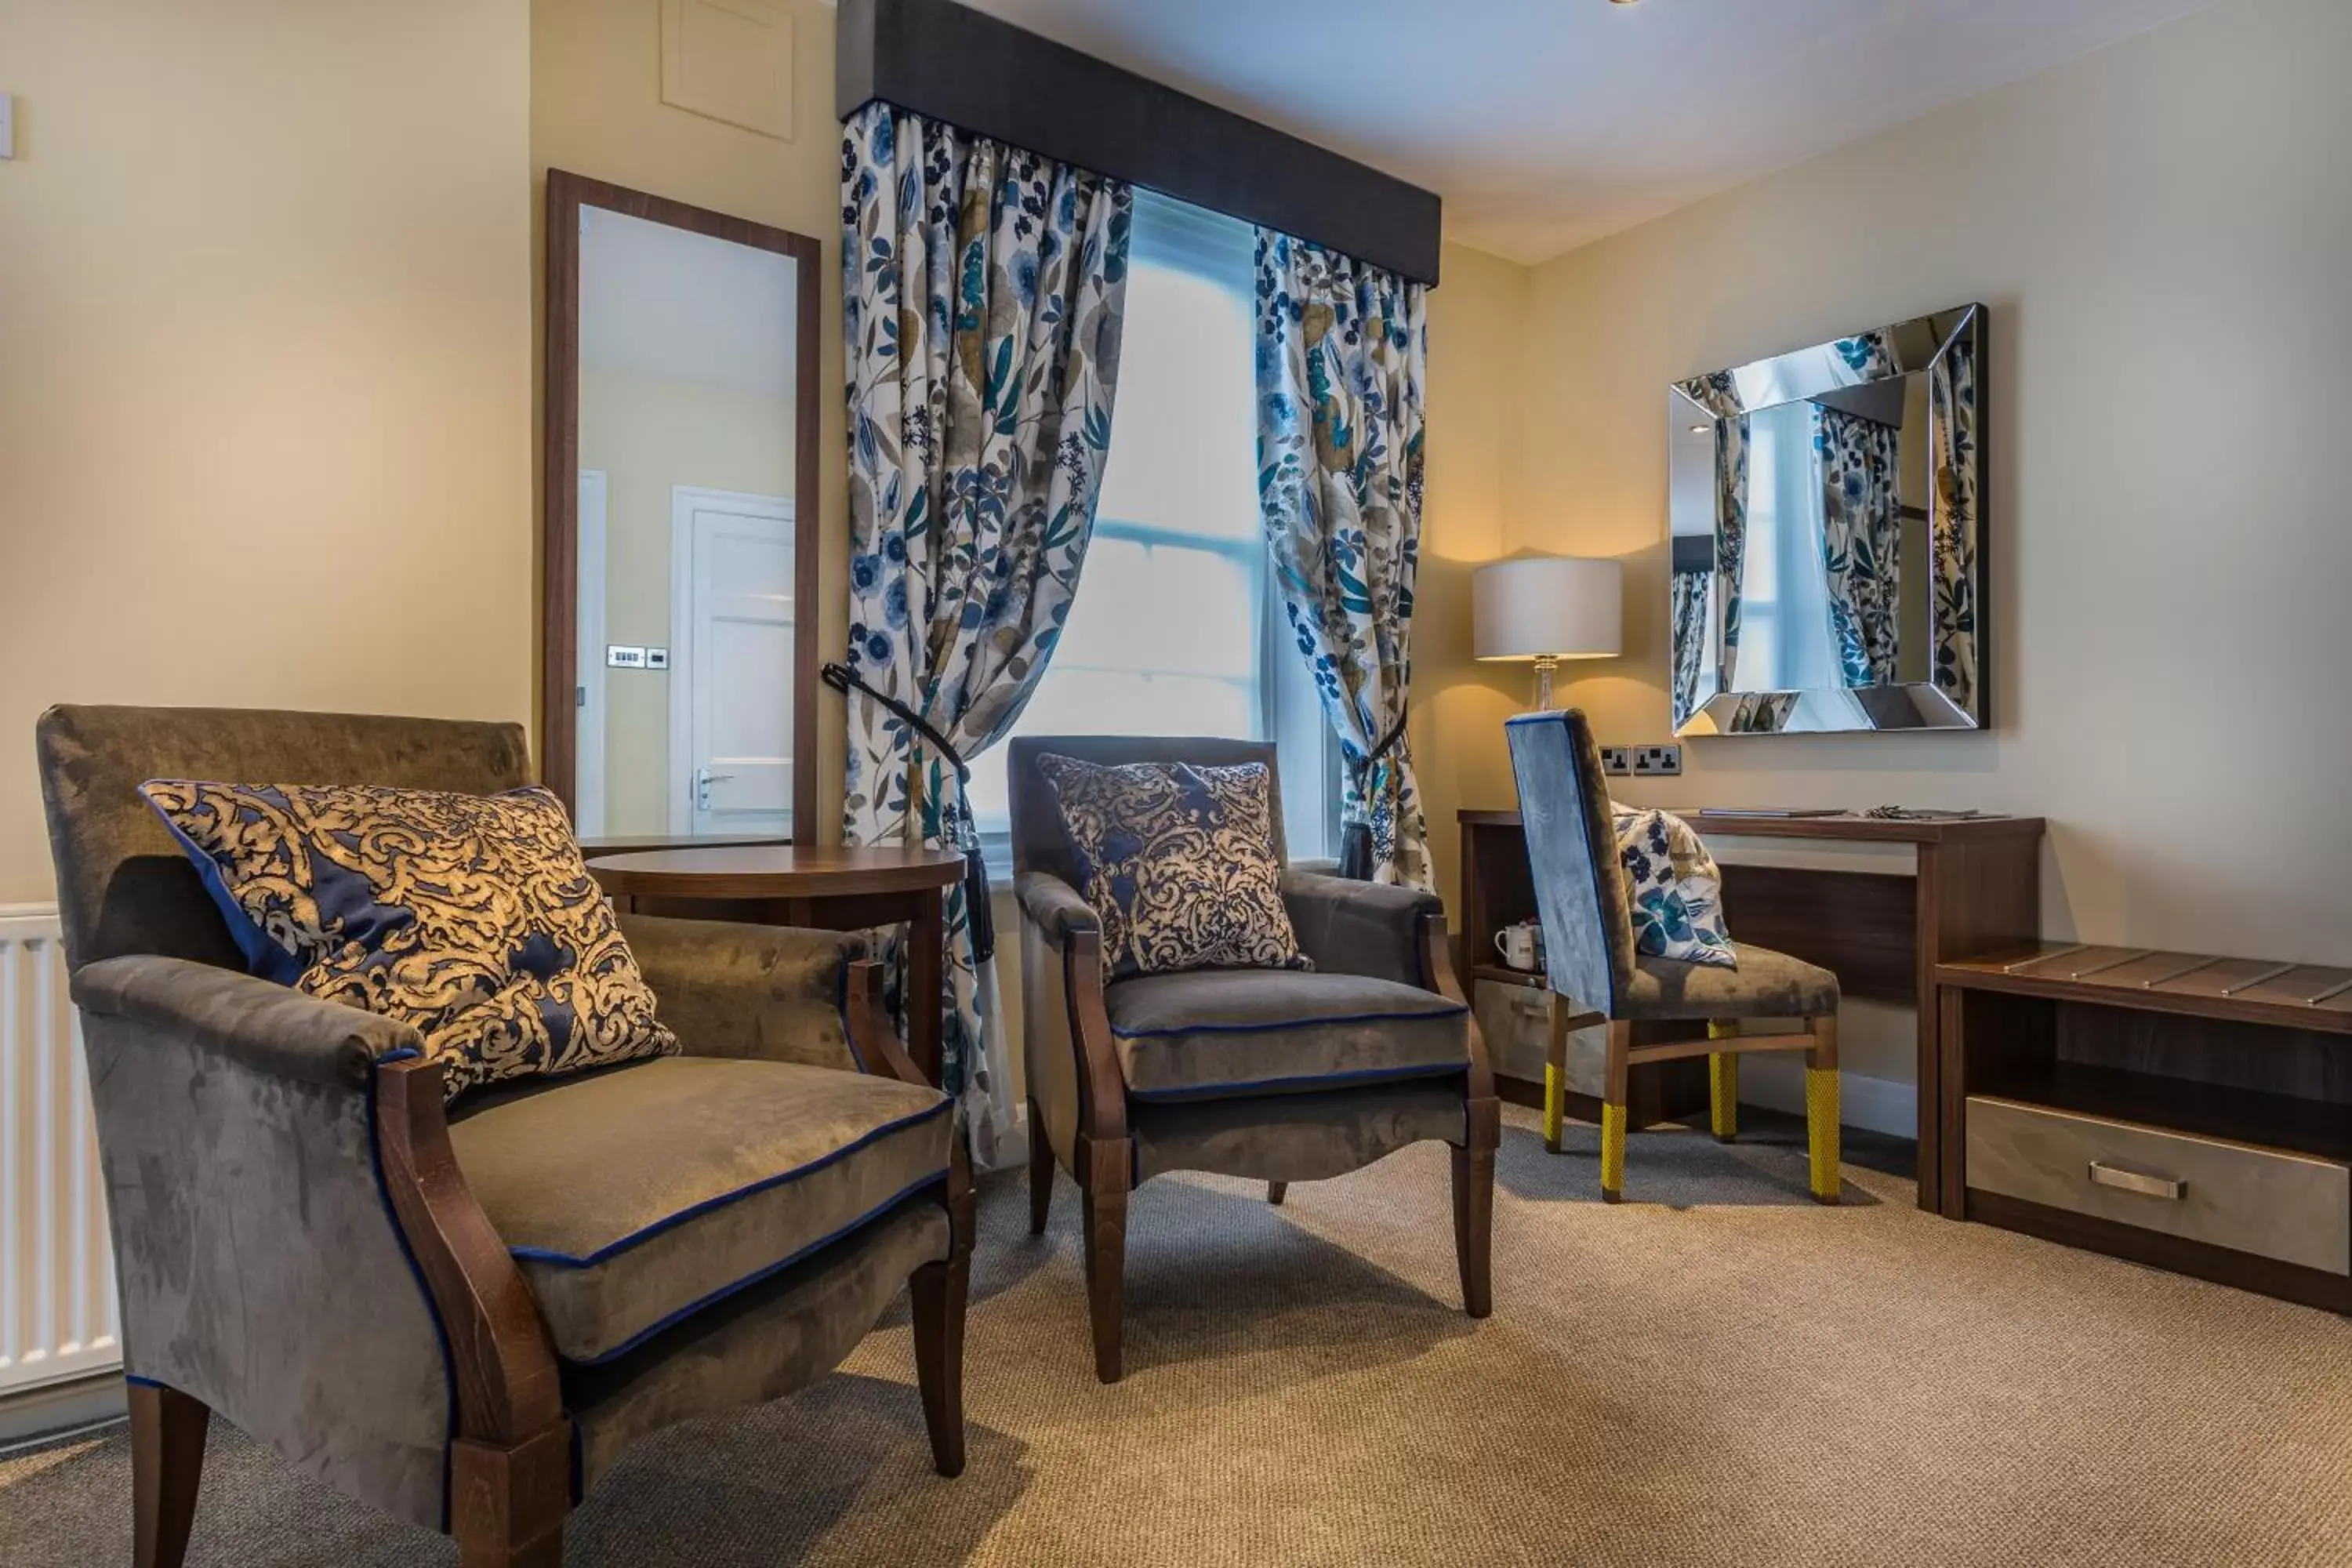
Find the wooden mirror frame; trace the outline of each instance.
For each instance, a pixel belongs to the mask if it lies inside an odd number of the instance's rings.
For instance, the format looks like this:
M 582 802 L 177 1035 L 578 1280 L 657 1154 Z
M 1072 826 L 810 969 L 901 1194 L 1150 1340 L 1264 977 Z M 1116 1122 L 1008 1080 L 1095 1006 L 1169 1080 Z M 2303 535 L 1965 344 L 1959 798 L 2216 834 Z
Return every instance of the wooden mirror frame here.
M 572 813 L 577 805 L 578 552 L 580 214 L 583 205 L 599 208 L 788 256 L 798 267 L 795 385 L 794 563 L 793 843 L 816 843 L 816 800 L 819 535 L 818 522 L 820 242 L 814 237 L 551 168 L 546 181 L 542 545 L 544 550 L 541 777 Z M 628 836 L 631 842 L 666 841 L 667 834 Z

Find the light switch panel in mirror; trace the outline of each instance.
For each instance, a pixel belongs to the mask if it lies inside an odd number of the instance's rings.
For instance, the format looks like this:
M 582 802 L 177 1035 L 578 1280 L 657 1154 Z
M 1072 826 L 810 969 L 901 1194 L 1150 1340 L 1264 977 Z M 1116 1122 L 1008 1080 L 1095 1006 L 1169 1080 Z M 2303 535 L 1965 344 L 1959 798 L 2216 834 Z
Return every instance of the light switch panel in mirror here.
M 1679 735 L 1979 728 L 1987 723 L 1982 521 L 1984 310 L 1971 304 L 1682 382 L 1669 390 L 1672 703 Z

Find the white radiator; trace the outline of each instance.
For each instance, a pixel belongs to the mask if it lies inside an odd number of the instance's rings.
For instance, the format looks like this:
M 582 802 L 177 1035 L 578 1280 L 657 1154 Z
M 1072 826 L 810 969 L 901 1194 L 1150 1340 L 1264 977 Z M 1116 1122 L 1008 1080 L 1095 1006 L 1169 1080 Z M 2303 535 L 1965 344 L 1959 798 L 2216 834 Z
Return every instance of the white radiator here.
M 116 1288 L 78 1016 L 68 999 L 57 912 L 52 906 L 0 906 L 0 1396 L 114 1368 L 121 1362 Z

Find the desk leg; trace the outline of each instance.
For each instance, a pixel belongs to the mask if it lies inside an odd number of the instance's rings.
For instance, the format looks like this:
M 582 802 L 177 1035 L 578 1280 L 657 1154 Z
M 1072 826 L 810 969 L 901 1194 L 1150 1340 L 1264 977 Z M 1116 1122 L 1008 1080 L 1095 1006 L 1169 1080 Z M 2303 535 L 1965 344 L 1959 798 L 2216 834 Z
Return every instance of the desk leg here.
M 909 1055 L 919 1070 L 934 1084 L 941 1082 L 944 999 L 942 994 L 945 957 L 945 911 L 943 889 L 934 888 L 920 893 L 910 930 L 909 981 L 906 1009 Z

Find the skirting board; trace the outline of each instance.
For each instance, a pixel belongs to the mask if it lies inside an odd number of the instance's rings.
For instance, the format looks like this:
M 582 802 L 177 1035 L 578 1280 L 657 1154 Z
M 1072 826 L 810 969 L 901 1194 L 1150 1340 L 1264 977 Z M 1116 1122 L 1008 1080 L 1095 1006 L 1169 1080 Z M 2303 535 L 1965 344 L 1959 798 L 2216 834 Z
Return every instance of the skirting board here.
M 120 1373 L 110 1373 L 26 1391 L 0 1399 L 0 1446 L 11 1445 L 121 1417 L 126 1413 L 125 1381 Z
M 1916 1086 L 1844 1071 L 1841 1075 L 1841 1123 L 1906 1140 L 1918 1136 Z M 1795 1053 L 1750 1053 L 1740 1058 L 1739 1100 L 1801 1117 L 1805 1114 L 1803 1057 Z

